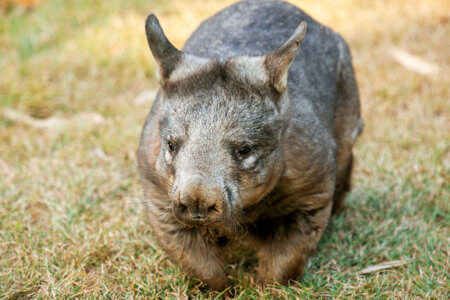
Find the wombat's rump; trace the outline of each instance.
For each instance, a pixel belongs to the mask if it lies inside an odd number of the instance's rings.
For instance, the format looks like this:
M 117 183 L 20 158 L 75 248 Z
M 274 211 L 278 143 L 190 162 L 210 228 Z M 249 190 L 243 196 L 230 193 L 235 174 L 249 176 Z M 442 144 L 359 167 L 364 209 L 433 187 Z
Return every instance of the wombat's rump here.
M 258 272 L 263 280 L 285 283 L 301 274 L 306 260 L 314 251 L 333 211 L 338 211 L 349 188 L 352 165 L 352 147 L 362 128 L 359 98 L 348 46 L 338 34 L 315 21 L 298 8 L 280 1 L 245 1 L 228 7 L 202 23 L 189 39 L 182 51 L 175 48 L 165 36 L 155 16 L 150 15 L 145 23 L 149 45 L 158 65 L 160 89 L 143 129 L 138 155 L 139 168 L 147 204 L 147 213 L 156 238 L 169 257 L 190 273 L 206 282 L 213 289 L 223 289 L 228 281 L 223 267 L 225 255 L 239 239 L 256 248 L 259 261 Z

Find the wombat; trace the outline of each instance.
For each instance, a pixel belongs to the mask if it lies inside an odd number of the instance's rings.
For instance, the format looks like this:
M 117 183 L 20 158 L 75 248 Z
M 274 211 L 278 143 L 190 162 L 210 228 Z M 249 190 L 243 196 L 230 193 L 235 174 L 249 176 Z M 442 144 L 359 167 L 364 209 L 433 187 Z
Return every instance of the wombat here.
M 307 259 L 314 252 L 332 213 L 338 212 L 349 189 L 352 166 L 352 148 L 362 129 L 359 96 L 349 49 L 342 37 L 291 4 L 275 0 L 263 1 L 254 0 L 236 3 L 204 21 L 190 37 L 181 51 L 168 41 L 156 17 L 152 13 L 146 20 L 145 29 L 151 51 L 157 63 L 160 88 L 144 126 L 138 152 L 138 161 L 148 217 L 156 239 L 167 255 L 189 274 L 202 280 L 214 290 L 222 290 L 228 285 L 224 265 L 228 253 L 241 241 L 256 250 L 261 281 L 285 284 L 301 275 Z

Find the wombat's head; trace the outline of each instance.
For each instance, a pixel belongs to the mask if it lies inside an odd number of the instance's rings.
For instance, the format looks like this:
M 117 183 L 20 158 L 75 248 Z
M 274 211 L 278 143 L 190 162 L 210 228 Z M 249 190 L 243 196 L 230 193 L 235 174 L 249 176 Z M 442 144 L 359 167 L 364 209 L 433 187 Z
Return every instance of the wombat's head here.
M 303 21 L 287 41 L 270 54 L 256 57 L 240 56 L 221 61 L 197 56 L 177 50 L 166 38 L 155 16 L 150 14 L 146 23 L 146 32 L 150 48 L 158 65 L 158 74 L 161 91 L 162 110 L 159 122 L 160 148 L 156 164 L 157 172 L 165 176 L 170 186 L 168 193 L 172 202 L 173 214 L 178 221 L 191 226 L 226 223 L 232 215 L 241 215 L 244 208 L 257 203 L 274 188 L 283 170 L 283 141 L 289 117 L 289 102 L 286 95 L 287 75 L 289 67 L 305 34 L 306 25 Z

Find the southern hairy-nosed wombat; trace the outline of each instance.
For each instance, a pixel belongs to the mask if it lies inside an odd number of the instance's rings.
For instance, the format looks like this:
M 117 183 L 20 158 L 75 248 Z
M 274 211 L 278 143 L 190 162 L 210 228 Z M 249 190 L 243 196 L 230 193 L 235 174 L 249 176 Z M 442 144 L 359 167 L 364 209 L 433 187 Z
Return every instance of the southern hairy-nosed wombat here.
M 160 89 L 143 129 L 138 155 L 139 168 L 145 195 L 147 213 L 156 238 L 169 257 L 192 275 L 201 279 L 213 289 L 223 289 L 228 281 L 223 267 L 225 255 L 237 240 L 243 240 L 256 249 L 259 262 L 258 269 L 261 279 L 284 284 L 300 275 L 307 259 L 314 251 L 332 213 L 339 209 L 350 186 L 352 163 L 352 147 L 362 128 L 358 91 L 348 46 L 342 37 L 290 4 L 275 0 L 236 3 L 203 22 L 187 41 L 181 52 L 167 40 L 155 15 L 148 16 L 145 27 L 149 45 L 158 66 Z

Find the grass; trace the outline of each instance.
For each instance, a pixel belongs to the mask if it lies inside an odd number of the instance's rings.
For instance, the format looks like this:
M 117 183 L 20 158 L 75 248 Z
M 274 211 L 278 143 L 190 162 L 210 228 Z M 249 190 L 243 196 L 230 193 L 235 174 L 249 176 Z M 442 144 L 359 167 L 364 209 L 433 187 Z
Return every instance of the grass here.
M 4 117 L 0 117 L 0 298 L 174 298 L 187 299 L 188 295 L 201 299 L 211 296 L 196 279 L 190 279 L 168 260 L 153 239 L 143 213 L 136 163 L 136 152 L 140 131 L 151 103 L 139 103 L 134 100 L 142 91 L 155 89 L 154 62 L 147 47 L 143 27 L 146 14 L 156 12 L 170 39 L 179 47 L 200 22 L 233 1 L 142 1 L 87 1 L 40 0 L 29 9 L 3 1 L 0 7 L 0 110 L 13 109 L 42 120 L 49 117 L 67 121 L 64 125 L 36 128 Z M 350 45 L 359 82 L 366 128 L 355 149 L 357 162 L 354 174 L 354 188 L 348 198 L 346 212 L 333 219 L 299 284 L 261 287 L 256 284 L 255 259 L 245 249 L 236 254 L 228 267 L 237 299 L 306 298 L 432 298 L 445 299 L 449 297 L 450 154 L 449 121 L 450 7 L 448 1 L 314 1 L 306 0 L 294 2 L 323 23 L 342 33 Z M 438 65 L 441 71 L 431 76 L 425 76 L 406 69 L 388 54 L 393 45 Z M 408 260 L 400 267 L 362 275 L 360 269 L 392 260 Z M 72 117 L 87 111 L 102 116 L 100 124 Z

